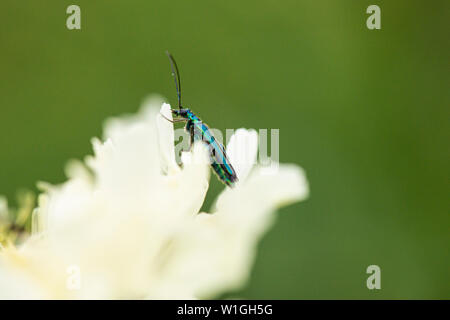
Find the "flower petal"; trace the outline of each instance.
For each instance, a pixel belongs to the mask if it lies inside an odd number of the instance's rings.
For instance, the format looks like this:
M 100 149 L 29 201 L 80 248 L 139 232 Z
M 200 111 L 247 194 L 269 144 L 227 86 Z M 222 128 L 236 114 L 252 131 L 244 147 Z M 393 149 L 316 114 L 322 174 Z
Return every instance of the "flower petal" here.
M 164 173 L 173 173 L 179 171 L 179 168 L 177 164 L 175 159 L 174 140 L 174 133 L 173 124 L 168 120 L 172 120 L 172 115 L 170 105 L 165 102 L 161 107 L 160 112 L 157 116 L 156 122 L 158 130 L 158 138 L 162 169 Z
M 184 165 L 180 179 L 181 184 L 180 188 L 183 193 L 183 199 L 182 204 L 188 212 L 195 214 L 198 213 L 204 201 L 209 185 L 210 172 L 209 165 L 208 149 L 201 141 L 194 144 L 191 155 L 189 157 L 190 161 L 184 163 Z M 184 159 L 186 160 L 187 156 L 185 154 Z
M 252 129 L 248 130 L 241 128 L 233 134 L 227 146 L 227 154 L 230 161 L 237 174 L 239 181 L 244 181 L 247 177 L 256 162 L 257 157 L 258 143 L 258 135 L 256 131 Z
M 0 194 L 0 219 L 4 219 L 6 220 L 8 216 L 8 205 L 7 198 L 5 196 L 1 196 Z
M 0 300 L 11 300 L 34 299 L 42 299 L 46 298 L 45 294 L 39 284 L 34 281 L 30 275 L 14 267 L 16 266 L 7 266 L 4 260 L 4 257 L 0 256 Z
M 263 174 L 261 168 L 255 168 L 247 180 L 232 189 L 228 188 L 219 196 L 214 214 L 202 214 L 196 221 L 199 225 L 197 230 L 192 232 L 185 241 L 191 241 L 196 243 L 185 245 L 194 251 L 189 254 L 189 249 L 184 248 L 184 273 L 192 272 L 190 277 L 198 279 L 193 289 L 197 295 L 209 297 L 225 290 L 234 290 L 243 285 L 247 279 L 256 253 L 257 244 L 260 238 L 270 226 L 275 217 L 273 213 L 279 207 L 304 199 L 308 193 L 308 186 L 302 169 L 295 165 L 281 165 L 277 174 L 271 175 Z M 189 265 L 189 259 L 196 259 L 196 270 L 185 270 Z M 205 261 L 204 265 L 197 261 Z

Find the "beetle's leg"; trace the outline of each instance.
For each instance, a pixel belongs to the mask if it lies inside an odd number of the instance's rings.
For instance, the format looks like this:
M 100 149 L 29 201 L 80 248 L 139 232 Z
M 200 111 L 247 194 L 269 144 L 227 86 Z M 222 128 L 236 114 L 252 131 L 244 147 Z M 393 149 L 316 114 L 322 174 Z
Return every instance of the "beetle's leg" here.
M 171 120 L 166 117 L 161 113 L 160 114 L 161 116 L 168 121 L 172 123 L 176 123 L 186 121 L 185 119 L 175 119 Z
M 190 142 L 189 149 L 191 152 L 194 142 L 194 127 L 195 126 L 191 125 L 189 130 L 190 132 L 189 131 L 190 137 Z

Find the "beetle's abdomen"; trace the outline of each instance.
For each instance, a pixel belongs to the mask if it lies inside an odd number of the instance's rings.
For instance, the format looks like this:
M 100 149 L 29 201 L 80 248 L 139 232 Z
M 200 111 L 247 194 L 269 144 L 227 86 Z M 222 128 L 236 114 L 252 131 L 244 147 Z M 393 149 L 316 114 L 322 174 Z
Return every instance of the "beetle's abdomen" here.
M 223 164 L 219 164 L 212 161 L 211 166 L 213 170 L 221 181 L 227 185 L 231 187 L 238 181 L 236 174 L 233 169 L 231 175 L 230 173 Z
M 210 164 L 213 170 L 217 175 L 222 182 L 229 186 L 233 186 L 233 185 L 238 179 L 236 173 L 229 160 L 226 154 L 225 149 L 221 143 L 217 141 L 210 131 L 209 127 L 200 121 L 196 122 L 188 121 L 186 128 L 193 126 L 193 141 L 202 141 L 209 147 Z

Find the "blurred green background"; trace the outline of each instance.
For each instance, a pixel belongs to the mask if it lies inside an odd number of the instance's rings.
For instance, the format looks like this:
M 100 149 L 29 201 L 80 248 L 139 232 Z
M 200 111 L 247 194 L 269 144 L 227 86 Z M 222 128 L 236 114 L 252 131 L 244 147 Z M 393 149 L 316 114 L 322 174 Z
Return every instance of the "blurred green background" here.
M 306 201 L 280 210 L 278 222 L 262 241 L 250 281 L 244 289 L 226 296 L 267 299 L 450 298 L 449 137 L 449 1 L 273 1 L 102 1 L 74 0 L 34 1 L 1 0 L 0 7 L 0 192 L 12 200 L 19 188 L 35 189 L 35 181 L 43 180 L 55 183 L 64 181 L 63 167 L 67 160 L 91 153 L 90 137 L 101 135 L 103 120 L 108 117 L 136 111 L 146 94 L 159 92 L 175 104 L 175 92 L 164 50 L 169 49 L 175 56 L 181 69 L 184 101 L 214 128 L 280 128 L 280 161 L 298 163 L 307 171 L 312 196 Z M 66 27 L 66 9 L 71 3 L 81 6 L 82 30 L 69 31 Z M 366 268 L 373 263 L 381 267 L 381 290 L 368 291 Z M 371 3 L 381 6 L 381 30 L 368 30 L 366 9 Z M 213 178 L 208 204 L 223 187 Z

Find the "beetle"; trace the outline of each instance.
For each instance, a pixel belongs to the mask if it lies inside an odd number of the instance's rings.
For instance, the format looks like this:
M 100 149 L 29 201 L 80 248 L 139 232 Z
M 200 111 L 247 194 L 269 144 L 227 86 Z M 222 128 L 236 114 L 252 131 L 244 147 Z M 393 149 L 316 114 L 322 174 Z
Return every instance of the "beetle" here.
M 174 119 L 172 120 L 162 116 L 167 120 L 173 123 L 185 122 L 185 129 L 190 137 L 190 143 L 191 149 L 194 142 L 199 141 L 205 143 L 208 147 L 211 167 L 221 181 L 229 187 L 233 187 L 238 180 L 235 170 L 231 164 L 226 153 L 225 147 L 215 138 L 210 129 L 197 115 L 188 108 L 183 107 L 181 103 L 181 91 L 180 74 L 174 57 L 167 51 L 166 52 L 169 59 L 177 93 L 178 109 L 172 109 L 171 111 Z

